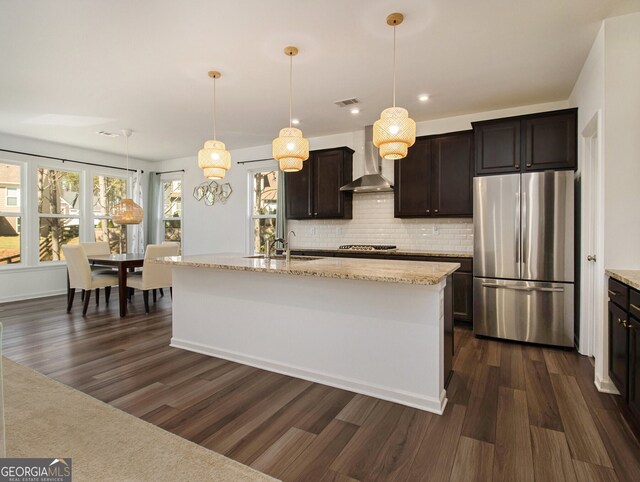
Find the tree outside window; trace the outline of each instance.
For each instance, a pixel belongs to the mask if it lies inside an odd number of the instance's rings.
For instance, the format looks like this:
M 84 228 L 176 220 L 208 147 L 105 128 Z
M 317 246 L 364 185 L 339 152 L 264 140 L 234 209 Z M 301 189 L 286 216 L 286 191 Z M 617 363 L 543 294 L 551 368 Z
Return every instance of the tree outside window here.
M 121 253 L 127 253 L 126 226 L 113 223 L 111 214 L 114 206 L 126 197 L 127 189 L 127 182 L 125 178 L 98 175 L 93 177 L 93 205 L 94 229 L 95 241 L 100 242 L 108 241 L 112 252 Z
M 182 181 L 179 179 L 167 179 L 162 181 L 163 195 L 163 215 L 164 237 L 165 241 L 182 242 Z
M 275 237 L 276 229 L 276 216 L 277 200 L 278 180 L 279 170 L 271 170 L 267 171 L 253 172 L 251 180 L 252 190 L 252 209 L 251 213 L 252 249 L 254 254 L 265 253 L 266 240 L 271 237 Z
M 61 247 L 66 244 L 75 244 L 79 243 L 80 221 L 80 192 L 79 173 L 45 168 L 39 168 L 37 178 L 37 201 L 39 217 L 39 258 L 41 262 L 64 260 Z

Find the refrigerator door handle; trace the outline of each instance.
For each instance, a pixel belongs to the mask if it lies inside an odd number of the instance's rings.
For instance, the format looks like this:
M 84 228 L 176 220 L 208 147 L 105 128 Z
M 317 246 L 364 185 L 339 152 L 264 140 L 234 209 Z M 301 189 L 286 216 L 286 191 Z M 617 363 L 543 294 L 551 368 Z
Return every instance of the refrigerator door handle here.
M 500 289 L 507 289 L 521 291 L 526 291 L 533 292 L 531 291 L 552 292 L 564 292 L 564 288 L 560 287 L 534 287 L 515 285 L 507 285 L 488 283 L 482 283 L 482 287 Z
M 521 255 L 520 250 L 521 246 L 520 227 L 520 221 L 519 217 L 520 213 L 520 192 L 516 190 L 515 197 L 516 207 L 515 211 L 514 230 L 514 236 L 516 261 L 518 272 L 518 276 L 521 276 L 520 265 L 519 267 Z
M 521 261 L 522 265 L 526 264 L 526 260 L 528 253 L 528 238 L 529 234 L 528 225 L 528 197 L 529 193 L 525 186 L 528 184 L 521 179 L 522 184 L 521 193 L 521 213 L 522 244 Z M 521 277 L 525 277 L 524 266 L 521 266 Z

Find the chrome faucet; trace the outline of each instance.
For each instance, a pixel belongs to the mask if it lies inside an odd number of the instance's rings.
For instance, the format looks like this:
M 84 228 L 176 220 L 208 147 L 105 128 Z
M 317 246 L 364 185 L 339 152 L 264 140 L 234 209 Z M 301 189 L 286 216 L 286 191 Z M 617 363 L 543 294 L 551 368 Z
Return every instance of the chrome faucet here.
M 287 235 L 287 239 L 279 238 L 274 239 L 272 243 L 273 236 L 269 236 L 265 241 L 265 250 L 264 259 L 268 261 L 271 259 L 271 253 L 275 247 L 277 243 L 281 243 L 283 248 L 285 249 L 285 256 L 286 262 L 290 262 L 291 253 L 289 240 L 291 235 L 296 236 L 296 234 L 292 229 Z
M 265 240 L 265 250 L 264 259 L 268 261 L 271 259 L 271 252 L 273 248 L 272 241 L 271 243 L 272 237 L 273 236 L 267 236 Z
M 285 241 L 286 245 L 286 261 L 289 262 L 290 260 L 291 254 L 290 241 L 290 237 L 292 234 L 295 238 L 296 237 L 296 233 L 292 230 L 288 232 L 287 236 L 287 240 Z

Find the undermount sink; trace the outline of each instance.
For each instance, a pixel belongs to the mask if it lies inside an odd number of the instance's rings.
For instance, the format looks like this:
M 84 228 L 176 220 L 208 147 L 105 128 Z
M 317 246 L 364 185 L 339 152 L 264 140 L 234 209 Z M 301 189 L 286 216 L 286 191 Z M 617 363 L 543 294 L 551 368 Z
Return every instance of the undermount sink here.
M 309 261 L 313 260 L 322 259 L 320 257 L 298 256 L 292 255 L 289 260 L 302 261 Z M 273 260 L 286 260 L 286 255 L 272 255 L 271 258 Z M 265 259 L 265 255 L 256 255 L 250 256 L 244 257 L 250 259 Z

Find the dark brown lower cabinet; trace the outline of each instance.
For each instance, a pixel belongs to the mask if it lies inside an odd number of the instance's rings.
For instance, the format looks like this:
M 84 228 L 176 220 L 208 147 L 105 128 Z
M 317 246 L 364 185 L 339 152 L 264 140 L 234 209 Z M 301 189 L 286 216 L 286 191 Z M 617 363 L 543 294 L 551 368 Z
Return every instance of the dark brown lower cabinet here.
M 636 420 L 640 422 L 640 321 L 631 316 L 629 322 L 629 368 L 628 401 L 628 406 L 630 411 Z
M 632 288 L 611 278 L 608 285 L 609 302 L 608 307 L 609 345 L 609 376 L 621 395 L 619 401 L 623 414 L 627 417 L 631 427 L 640 435 L 640 304 L 640 291 Z
M 629 372 L 628 368 L 629 356 L 629 333 L 626 327 L 627 321 L 627 315 L 626 311 L 611 301 L 608 303 L 609 321 L 609 374 L 622 396 L 626 399 L 628 391 L 628 378 Z
M 454 309 L 454 320 L 469 323 L 473 322 L 473 276 L 472 272 L 466 272 L 458 271 L 453 274 L 454 299 L 453 303 Z

